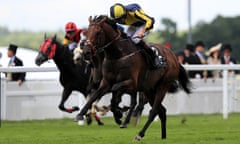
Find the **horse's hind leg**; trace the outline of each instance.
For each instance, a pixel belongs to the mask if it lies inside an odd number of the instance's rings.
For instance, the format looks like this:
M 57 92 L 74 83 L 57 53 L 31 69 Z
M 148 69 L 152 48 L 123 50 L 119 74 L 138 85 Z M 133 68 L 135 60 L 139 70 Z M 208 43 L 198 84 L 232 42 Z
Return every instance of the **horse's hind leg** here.
M 135 140 L 139 141 L 140 140 L 141 140 L 142 136 L 143 138 L 147 129 L 150 125 L 158 113 L 158 108 L 156 104 L 154 103 L 155 97 L 156 96 L 152 96 L 156 94 L 152 93 L 147 93 L 149 94 L 143 93 L 149 98 L 149 102 L 152 107 L 152 108 L 149 113 L 148 119 L 144 126 L 135 138 Z
M 150 125 L 151 123 L 154 119 L 157 114 L 161 114 L 161 116 L 164 115 L 164 109 L 166 113 L 166 111 L 161 104 L 162 101 L 168 89 L 168 86 L 164 85 L 165 89 L 159 90 L 161 89 L 157 89 L 157 91 L 155 95 L 155 97 L 148 97 L 149 99 L 150 105 L 152 105 L 152 110 L 151 110 L 147 121 L 142 129 L 139 133 L 135 138 L 135 140 L 141 140 L 142 136 L 143 138 L 147 129 Z M 162 121 L 163 125 L 164 124 L 162 128 L 162 138 L 166 138 L 166 121 Z M 162 87 L 160 86 L 159 86 L 160 88 Z
M 98 116 L 96 111 L 98 111 L 96 109 L 97 105 L 97 101 L 95 101 L 92 105 L 91 109 L 91 113 L 92 117 L 94 117 L 98 124 L 99 125 L 104 125 L 103 121 L 102 123 L 100 117 L 101 116 Z
M 162 135 L 162 139 L 166 139 L 166 109 L 162 104 L 161 106 L 158 116 L 159 114 L 159 117 L 161 121 L 161 125 Z
M 136 120 L 135 121 L 134 125 L 135 127 L 139 124 L 141 115 L 142 115 L 142 112 L 144 108 L 144 105 L 148 103 L 148 100 L 142 91 L 141 93 L 140 91 L 139 96 L 139 103 L 133 113 L 133 118 L 134 116 Z
M 135 93 L 131 95 L 131 102 L 129 111 L 125 120 L 120 126 L 120 128 L 126 128 L 128 123 L 129 123 L 133 112 L 137 102 L 136 103 L 136 99 L 137 93 Z
M 158 110 L 156 106 L 154 107 L 150 110 L 149 116 L 147 121 L 142 129 L 135 138 L 135 140 L 139 141 L 140 139 L 141 141 L 142 136 L 143 138 L 147 129 L 150 125 L 158 113 Z

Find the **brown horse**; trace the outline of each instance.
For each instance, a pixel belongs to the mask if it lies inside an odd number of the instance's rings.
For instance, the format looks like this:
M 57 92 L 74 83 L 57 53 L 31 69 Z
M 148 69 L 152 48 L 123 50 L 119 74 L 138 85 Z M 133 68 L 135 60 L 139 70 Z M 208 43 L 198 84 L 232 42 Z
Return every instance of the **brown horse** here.
M 185 70 L 178 62 L 173 52 L 170 50 L 157 44 L 152 44 L 166 59 L 167 64 L 166 68 L 151 70 L 142 53 L 143 50 L 139 50 L 132 41 L 121 33 L 117 27 L 116 23 L 105 16 L 100 16 L 92 20 L 90 17 L 89 22 L 87 42 L 84 48 L 84 54 L 86 59 L 90 59 L 91 56 L 96 55 L 101 51 L 104 51 L 105 56 L 103 64 L 103 77 L 97 91 L 92 94 L 90 99 L 81 111 L 79 117 L 83 118 L 83 116 L 94 101 L 104 95 L 108 91 L 110 90 L 117 93 L 122 92 L 130 94 L 135 93 L 138 91 L 143 92 L 152 107 L 147 121 L 142 129 L 135 138 L 135 140 L 139 140 L 144 136 L 147 129 L 157 114 L 161 120 L 162 134 L 162 139 L 166 138 L 166 110 L 162 103 L 166 93 L 169 92 L 175 92 L 180 86 L 186 93 L 190 93 L 190 88 L 191 84 Z M 118 104 L 116 101 L 117 97 L 113 97 L 111 104 L 113 108 Z

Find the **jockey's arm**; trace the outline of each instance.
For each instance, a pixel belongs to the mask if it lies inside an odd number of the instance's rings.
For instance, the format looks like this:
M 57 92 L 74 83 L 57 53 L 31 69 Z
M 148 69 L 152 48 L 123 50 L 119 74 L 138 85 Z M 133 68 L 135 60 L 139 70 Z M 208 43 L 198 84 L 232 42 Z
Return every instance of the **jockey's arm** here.
M 142 20 L 146 22 L 145 23 L 144 32 L 153 28 L 154 21 L 153 18 L 150 17 L 143 12 L 143 10 L 136 10 L 135 13 L 135 15 L 137 18 Z

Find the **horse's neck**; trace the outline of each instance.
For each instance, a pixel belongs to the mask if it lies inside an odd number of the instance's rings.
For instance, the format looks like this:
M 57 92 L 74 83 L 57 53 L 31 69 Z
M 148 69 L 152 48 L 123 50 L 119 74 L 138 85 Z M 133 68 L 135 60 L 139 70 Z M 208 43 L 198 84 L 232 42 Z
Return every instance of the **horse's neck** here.
M 99 54 L 94 57 L 93 56 L 92 63 L 95 68 L 100 68 L 102 65 L 104 58 L 104 53 L 101 53 Z
M 112 27 L 107 24 L 105 24 L 105 29 L 106 37 L 110 43 L 110 41 L 114 41 L 114 43 L 112 45 L 105 49 L 105 57 L 108 59 L 118 59 L 127 55 L 128 55 L 133 52 L 137 50 L 136 47 L 131 40 L 127 38 L 123 38 L 122 35 L 118 40 L 114 40 L 114 39 L 118 34 L 118 32 L 112 28 Z
M 59 44 L 54 58 L 53 61 L 54 59 L 54 61 L 61 73 L 68 72 L 68 73 L 72 73 L 74 72 L 73 68 L 74 64 L 72 59 L 71 54 L 69 50 L 65 48 L 60 45 Z
M 94 83 L 96 83 L 100 81 L 102 77 L 102 66 L 104 58 L 104 53 L 101 53 L 97 55 L 98 56 L 93 57 L 92 62 L 94 68 L 93 71 L 93 79 Z
M 107 58 L 112 59 L 118 59 L 122 57 L 126 56 L 136 51 L 137 51 L 135 44 L 129 39 L 127 38 L 123 38 L 121 37 L 120 39 L 114 42 L 113 46 L 106 49 L 105 54 Z

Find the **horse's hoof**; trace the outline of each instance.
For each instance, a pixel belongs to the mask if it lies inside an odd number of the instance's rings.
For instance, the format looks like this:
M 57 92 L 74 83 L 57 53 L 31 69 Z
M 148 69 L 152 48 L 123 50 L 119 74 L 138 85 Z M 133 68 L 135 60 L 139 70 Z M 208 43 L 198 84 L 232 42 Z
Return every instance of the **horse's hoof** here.
M 79 111 L 80 110 L 79 107 L 75 106 L 71 108 L 73 109 L 71 110 L 75 111 Z
M 105 125 L 104 124 L 103 122 L 99 121 L 98 120 L 98 125 L 101 126 Z
M 91 125 L 92 121 L 92 120 L 91 116 L 86 116 L 87 124 L 90 125 Z
M 66 112 L 71 113 L 73 112 L 73 109 L 66 109 Z
M 84 124 L 84 120 L 78 120 L 78 124 L 79 126 L 83 126 Z
M 138 135 L 134 138 L 135 141 L 139 141 L 143 138 L 142 137 Z
M 120 128 L 127 128 L 127 125 L 126 124 L 122 124 L 121 123 Z
M 123 124 L 121 123 L 123 122 L 119 119 L 115 119 L 115 122 L 119 125 Z

